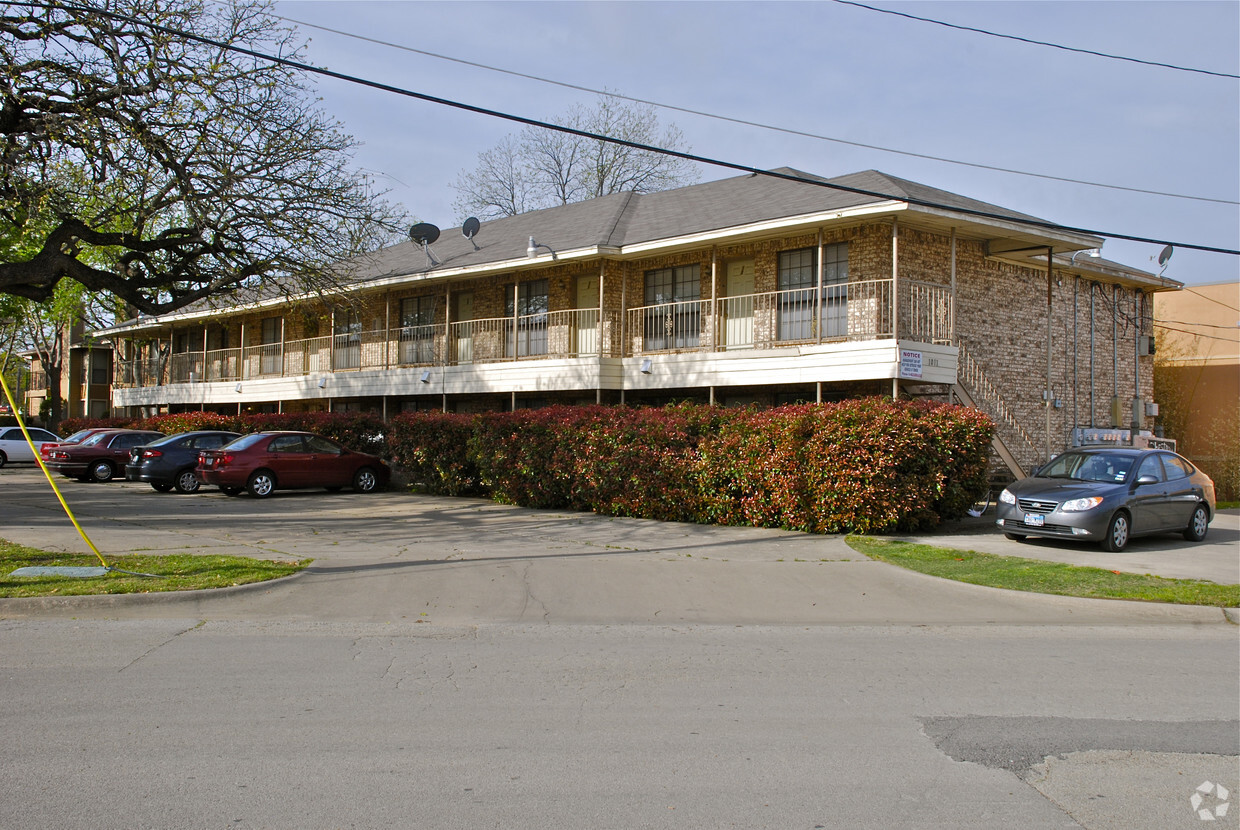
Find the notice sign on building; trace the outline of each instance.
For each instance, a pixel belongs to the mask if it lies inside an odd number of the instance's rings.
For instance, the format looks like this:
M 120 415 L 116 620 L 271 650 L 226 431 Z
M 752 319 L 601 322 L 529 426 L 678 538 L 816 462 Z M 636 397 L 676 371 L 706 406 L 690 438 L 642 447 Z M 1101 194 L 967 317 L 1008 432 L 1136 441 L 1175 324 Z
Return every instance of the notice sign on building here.
M 910 379 L 921 379 L 923 376 L 923 357 L 921 351 L 907 350 L 901 350 L 900 377 Z

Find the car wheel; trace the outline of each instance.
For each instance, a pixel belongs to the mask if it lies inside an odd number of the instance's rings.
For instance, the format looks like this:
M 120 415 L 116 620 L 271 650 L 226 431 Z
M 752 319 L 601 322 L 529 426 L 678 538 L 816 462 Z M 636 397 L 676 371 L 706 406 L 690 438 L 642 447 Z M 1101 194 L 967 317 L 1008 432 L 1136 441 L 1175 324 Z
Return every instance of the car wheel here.
M 3 468 L 7 462 L 7 458 L 6 454 L 2 451 L 0 451 L 0 468 Z
M 115 472 L 111 464 L 106 461 L 97 461 L 90 467 L 89 476 L 91 480 L 101 483 L 109 481 L 113 478 Z
M 174 483 L 176 490 L 182 494 L 190 494 L 195 493 L 199 490 L 201 486 L 192 469 L 187 469 L 181 471 L 177 476 Z
M 1183 536 L 1187 541 L 1194 542 L 1199 542 L 1203 540 L 1207 534 L 1209 523 L 1209 516 L 1207 508 L 1202 504 L 1198 504 L 1193 513 L 1189 525 L 1184 531 Z
M 357 471 L 354 477 L 352 486 L 354 491 L 360 493 L 370 493 L 375 491 L 378 486 L 378 479 L 376 474 L 372 468 L 368 467 L 364 467 Z
M 1004 534 L 1005 538 L 1014 541 L 1021 542 L 1025 542 L 1027 538 L 1025 535 L 1018 534 L 1009 532 Z
M 271 495 L 276 486 L 276 480 L 272 472 L 265 470 L 259 470 L 252 474 L 247 483 L 247 489 L 251 495 L 257 498 L 265 498 Z
M 1119 511 L 1112 518 L 1108 526 L 1103 545 L 1107 551 L 1116 552 L 1122 551 L 1128 543 L 1130 534 L 1130 520 L 1127 513 Z
M 226 496 L 233 497 L 238 496 L 243 490 L 243 488 L 230 486 L 220 487 L 220 489 Z
M 151 485 L 154 490 L 161 493 L 168 493 L 173 487 L 173 485 L 163 482 L 152 482 Z

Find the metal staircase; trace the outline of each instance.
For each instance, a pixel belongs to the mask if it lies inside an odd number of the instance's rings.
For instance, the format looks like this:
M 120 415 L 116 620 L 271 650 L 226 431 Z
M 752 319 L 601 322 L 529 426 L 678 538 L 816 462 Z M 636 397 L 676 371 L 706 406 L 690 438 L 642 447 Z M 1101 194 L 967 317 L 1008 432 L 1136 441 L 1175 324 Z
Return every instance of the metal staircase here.
M 1027 448 L 1029 456 L 1037 456 L 1035 441 L 1007 405 L 998 389 L 987 377 L 981 367 L 973 358 L 963 343 L 958 343 L 959 355 L 957 383 L 952 386 L 952 393 L 965 404 L 987 413 L 996 423 L 996 430 L 992 440 L 992 447 L 1017 480 L 1026 477 L 1026 472 L 1013 451 L 1013 446 Z M 1007 434 L 1007 441 L 1001 432 Z

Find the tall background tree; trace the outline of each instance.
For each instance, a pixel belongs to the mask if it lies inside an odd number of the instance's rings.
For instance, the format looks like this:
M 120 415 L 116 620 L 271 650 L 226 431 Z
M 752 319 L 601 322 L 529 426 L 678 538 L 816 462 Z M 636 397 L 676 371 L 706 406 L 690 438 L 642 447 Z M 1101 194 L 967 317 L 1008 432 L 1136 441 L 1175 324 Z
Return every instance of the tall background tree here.
M 270 285 L 288 293 L 324 289 L 349 276 L 342 261 L 395 240 L 403 217 L 350 168 L 354 140 L 316 106 L 311 90 L 295 70 L 226 50 L 230 45 L 299 60 L 303 44 L 272 15 L 266 2 L 203 3 L 196 0 L 93 0 L 80 4 L 0 4 L 0 292 L 40 302 L 51 301 L 61 280 L 71 280 L 90 292 L 106 292 L 137 312 L 159 314 L 205 299 L 222 302 L 236 287 Z M 210 44 L 176 34 L 190 31 Z
M 490 219 L 575 202 L 623 191 L 652 192 L 693 184 L 700 177 L 695 166 L 687 160 L 590 138 L 531 126 L 505 138 L 495 147 L 480 153 L 478 166 L 472 171 L 462 171 L 454 187 L 459 194 L 454 206 L 461 218 L 471 215 Z M 660 127 L 654 106 L 629 102 L 604 93 L 592 110 L 578 104 L 554 122 L 580 131 L 683 152 L 689 151 L 681 132 L 674 124 Z

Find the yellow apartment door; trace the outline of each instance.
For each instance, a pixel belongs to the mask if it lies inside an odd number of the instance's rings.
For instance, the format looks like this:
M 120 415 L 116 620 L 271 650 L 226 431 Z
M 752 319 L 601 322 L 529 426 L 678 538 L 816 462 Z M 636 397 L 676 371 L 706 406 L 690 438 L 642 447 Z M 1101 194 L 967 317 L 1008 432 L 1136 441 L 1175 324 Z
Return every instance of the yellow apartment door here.
M 576 311 L 573 322 L 574 352 L 578 355 L 600 355 L 599 306 L 599 278 L 595 276 L 579 276 L 576 283 Z
M 723 343 L 727 349 L 753 348 L 754 344 L 754 260 L 744 260 L 728 263 L 726 267 L 726 297 L 723 302 L 724 336 Z

